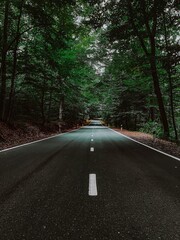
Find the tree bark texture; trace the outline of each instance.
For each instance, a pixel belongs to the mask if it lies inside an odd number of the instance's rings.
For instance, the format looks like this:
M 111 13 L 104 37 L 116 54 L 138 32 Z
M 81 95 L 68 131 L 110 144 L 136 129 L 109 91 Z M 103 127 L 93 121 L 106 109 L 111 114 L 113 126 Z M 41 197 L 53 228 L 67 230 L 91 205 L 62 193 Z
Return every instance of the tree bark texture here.
M 20 11 L 19 14 L 17 22 L 16 39 L 16 40 L 13 52 L 13 66 L 11 82 L 9 97 L 8 107 L 7 108 L 6 121 L 10 122 L 11 120 L 13 108 L 14 103 L 13 105 L 15 90 L 15 83 L 17 68 L 17 61 L 18 55 L 17 50 L 18 52 L 18 47 L 20 39 L 20 26 L 22 14 L 24 0 L 22 0 L 21 3 L 19 11 Z
M 166 19 L 165 21 L 166 17 L 164 12 L 163 14 L 163 18 L 164 30 L 165 43 L 167 55 L 167 70 L 169 86 L 169 92 L 170 102 L 171 110 L 172 122 L 174 130 L 175 136 L 176 141 L 178 141 L 178 135 L 177 130 L 175 116 L 174 111 L 174 107 L 173 90 L 173 86 L 171 72 L 170 57 L 170 53 L 168 49 L 169 46 L 168 41 L 168 35 L 166 25 Z
M 10 3 L 9 0 L 6 0 L 5 3 L 4 18 L 3 31 L 2 42 L 1 59 L 1 83 L 0 100 L 0 118 L 3 122 L 5 119 L 6 95 L 6 84 L 7 79 L 6 74 L 7 69 L 6 64 L 7 53 L 8 31 L 8 25 L 9 7 Z

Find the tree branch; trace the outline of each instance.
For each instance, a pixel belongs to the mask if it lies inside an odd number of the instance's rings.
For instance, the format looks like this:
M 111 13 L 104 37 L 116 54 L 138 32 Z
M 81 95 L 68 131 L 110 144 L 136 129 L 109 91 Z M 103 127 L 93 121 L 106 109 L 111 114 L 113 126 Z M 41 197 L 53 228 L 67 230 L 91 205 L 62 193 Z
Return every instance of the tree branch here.
M 7 52 L 13 44 L 18 40 L 16 39 L 19 39 L 21 35 L 25 34 L 24 33 L 29 31 L 30 30 L 34 28 L 34 26 L 32 27 L 30 27 L 17 35 L 16 36 L 9 44 L 6 50 Z

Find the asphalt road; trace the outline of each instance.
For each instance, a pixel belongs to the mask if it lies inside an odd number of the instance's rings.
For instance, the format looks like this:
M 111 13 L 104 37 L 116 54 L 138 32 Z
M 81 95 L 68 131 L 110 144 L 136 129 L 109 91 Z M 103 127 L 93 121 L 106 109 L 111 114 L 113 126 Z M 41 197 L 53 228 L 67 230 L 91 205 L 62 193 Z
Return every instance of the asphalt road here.
M 91 125 L 72 132 L 39 142 L 0 153 L 0 240 L 64 240 L 68 239 L 99 240 L 114 240 L 118 239 L 133 240 L 139 239 L 160 240 L 180 240 L 180 161 L 171 158 L 134 142 L 118 134 L 94 121 Z

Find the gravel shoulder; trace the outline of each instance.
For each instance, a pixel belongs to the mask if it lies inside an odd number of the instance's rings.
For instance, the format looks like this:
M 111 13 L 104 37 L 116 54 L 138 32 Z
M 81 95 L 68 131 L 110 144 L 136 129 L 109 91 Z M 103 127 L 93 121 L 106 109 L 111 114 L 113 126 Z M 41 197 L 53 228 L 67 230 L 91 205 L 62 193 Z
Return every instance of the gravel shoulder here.
M 180 146 L 179 146 L 175 143 L 168 141 L 160 139 L 153 137 L 153 135 L 145 133 L 133 131 L 124 130 L 120 130 L 119 128 L 112 129 L 127 136 L 135 140 L 145 144 L 154 148 L 162 151 L 166 153 L 174 156 L 180 158 Z

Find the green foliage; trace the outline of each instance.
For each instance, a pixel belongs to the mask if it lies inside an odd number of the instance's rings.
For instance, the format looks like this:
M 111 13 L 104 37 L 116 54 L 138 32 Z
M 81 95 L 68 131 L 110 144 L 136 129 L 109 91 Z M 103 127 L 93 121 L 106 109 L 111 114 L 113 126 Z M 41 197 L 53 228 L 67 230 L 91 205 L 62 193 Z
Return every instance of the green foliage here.
M 122 124 L 127 128 L 135 130 L 141 128 L 144 124 L 146 130 L 146 122 L 156 122 L 158 126 L 158 134 L 160 137 L 163 130 L 164 137 L 168 137 L 169 133 L 171 138 L 178 139 L 179 114 L 179 94 L 177 93 L 180 79 L 178 75 L 179 58 L 178 53 L 179 52 L 177 35 L 179 35 L 179 30 L 178 20 L 179 14 L 177 1 L 171 2 L 163 1 L 158 1 L 150 2 L 145 0 L 141 1 L 95 1 L 88 1 L 92 9 L 91 17 L 89 23 L 96 29 L 101 26 L 101 41 L 99 44 L 103 50 L 98 52 L 99 55 L 106 66 L 105 72 L 103 75 L 103 104 L 104 108 L 103 115 L 107 121 L 114 125 L 119 126 Z
M 155 137 L 157 137 L 162 138 L 163 136 L 163 130 L 160 126 L 158 122 L 152 121 L 148 121 L 150 122 L 146 122 L 143 126 L 143 127 L 139 129 L 141 132 L 149 133 L 153 135 Z
M 10 1 L 0 2 L 0 32 L 2 37 L 0 38 L 1 54 L 0 62 L 1 66 L 0 90 L 0 117 L 2 121 L 11 122 L 21 119 L 35 121 L 44 125 L 50 122 L 62 122 L 71 126 L 88 118 L 102 117 L 110 124 L 134 130 L 143 129 L 149 131 L 155 128 L 159 137 L 164 127 L 164 133 L 170 131 L 171 137 L 177 140 L 180 126 L 180 113 L 179 109 L 180 103 L 179 91 L 180 79 L 178 34 L 179 30 L 178 20 L 179 15 L 177 2 L 159 1 L 150 2 L 146 0 L 140 1 L 99 1 L 95 0 L 91 1 L 40 0 L 26 1 L 22 0 Z M 62 120 L 60 112 L 61 106 L 63 111 Z
M 94 35 L 89 33 L 89 27 L 82 24 L 81 25 L 76 22 L 80 12 L 86 16 L 87 12 L 81 9 L 76 1 L 58 1 L 54 0 L 38 1 L 35 0 L 31 1 L 18 0 L 10 3 L 7 15 L 7 22 L 8 28 L 7 35 L 8 49 L 5 45 L 7 51 L 5 64 L 6 68 L 6 79 L 2 79 L 1 84 L 4 80 L 5 86 L 5 104 L 1 110 L 1 115 L 4 121 L 12 122 L 20 119 L 29 120 L 45 124 L 51 121 L 62 121 L 66 124 L 72 125 L 79 121 L 82 122 L 87 115 L 87 107 L 90 96 L 87 84 L 95 75 L 95 71 L 88 61 L 87 55 L 90 47 L 95 40 Z M 0 17 L 3 23 L 5 4 L 5 0 L 0 6 Z M 63 104 L 63 119 L 59 119 L 59 109 L 61 101 Z M 3 25 L 0 25 L 0 30 L 3 34 Z M 16 54 L 16 59 L 14 60 L 14 54 Z M 12 74 L 13 70 L 15 73 L 14 77 Z

